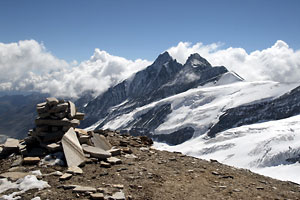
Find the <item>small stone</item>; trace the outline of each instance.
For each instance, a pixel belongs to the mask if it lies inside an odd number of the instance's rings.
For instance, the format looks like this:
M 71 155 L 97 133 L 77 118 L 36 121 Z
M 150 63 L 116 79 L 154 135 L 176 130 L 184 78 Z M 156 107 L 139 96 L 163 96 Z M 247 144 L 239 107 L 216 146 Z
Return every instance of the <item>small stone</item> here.
M 68 168 L 67 173 L 74 174 L 82 174 L 83 172 L 81 168 L 76 166 L 72 166 Z
M 16 160 L 15 159 L 11 165 L 11 167 L 14 167 L 22 165 L 23 160 L 22 157 L 18 157 Z
M 134 159 L 136 159 L 138 157 L 133 154 L 127 154 L 126 153 L 125 158 Z
M 97 192 L 102 193 L 107 193 L 107 189 L 105 188 L 99 187 L 98 189 L 97 187 Z
M 14 167 L 13 167 L 8 170 L 8 172 L 25 172 L 26 168 L 25 167 L 21 167 L 18 166 Z
M 108 197 L 113 200 L 125 200 L 125 193 L 124 195 L 123 191 L 121 191 L 119 192 L 114 193 L 111 197 Z
M 122 164 L 122 161 L 119 159 L 115 157 L 109 157 L 111 158 L 107 158 L 107 162 L 114 165 L 117 164 Z
M 256 187 L 257 190 L 264 190 L 264 187 Z
M 76 186 L 73 190 L 73 192 L 81 193 L 92 192 L 93 192 L 93 193 L 97 191 L 96 188 L 85 186 Z
M 171 157 L 170 159 L 169 157 L 169 161 L 176 161 L 176 158 L 175 157 Z
M 90 195 L 91 197 L 91 199 L 96 200 L 104 200 L 104 194 L 102 193 L 94 193 Z
M 14 151 L 12 152 L 18 151 L 19 147 L 19 140 L 12 138 L 7 138 L 7 139 L 3 146 L 3 151 Z
M 100 167 L 109 168 L 111 167 L 111 164 L 103 161 L 100 162 Z
M 46 149 L 50 152 L 55 152 L 63 150 L 62 149 L 61 145 L 60 145 L 56 143 L 50 143 L 52 144 L 48 144 L 46 147 Z
M 40 158 L 38 157 L 25 157 L 23 160 L 23 165 L 34 165 L 40 162 Z
M 131 154 L 132 152 L 132 150 L 128 147 L 124 147 L 126 148 L 122 148 L 122 150 L 124 153 Z
M 72 176 L 72 175 L 73 174 L 65 173 L 58 179 L 62 181 L 70 179 Z
M 54 97 L 50 97 L 46 98 L 46 101 L 48 105 L 53 106 L 57 105 L 59 103 L 58 99 L 57 99 Z
M 77 187 L 79 185 L 64 185 L 62 186 L 65 190 L 72 189 L 73 189 Z
M 124 185 L 120 184 L 116 184 L 111 187 L 113 187 L 119 189 L 123 189 L 124 187 Z
M 214 175 L 220 175 L 218 172 L 214 171 L 210 172 Z
M 74 115 L 74 119 L 83 120 L 85 115 L 85 114 L 80 112 L 76 112 L 75 117 Z
M 239 189 L 235 189 L 232 191 L 237 192 L 241 192 L 241 190 Z
M 107 152 L 111 153 L 112 156 L 116 156 L 121 155 L 121 150 L 119 149 L 111 149 L 107 151 Z
M 64 175 L 63 174 L 63 173 L 59 171 L 56 171 L 49 173 L 49 175 L 60 176 Z

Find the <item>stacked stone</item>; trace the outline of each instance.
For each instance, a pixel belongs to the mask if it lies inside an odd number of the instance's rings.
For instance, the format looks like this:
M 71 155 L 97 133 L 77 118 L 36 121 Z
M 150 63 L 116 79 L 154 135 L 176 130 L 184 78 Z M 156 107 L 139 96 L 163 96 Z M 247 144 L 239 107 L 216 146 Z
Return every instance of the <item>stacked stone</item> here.
M 37 139 L 41 143 L 45 144 L 60 141 L 65 133 L 72 127 L 75 128 L 80 124 L 80 120 L 83 120 L 85 114 L 76 112 L 76 108 L 74 103 L 70 101 L 59 100 L 53 97 L 51 97 L 46 99 L 46 102 L 41 103 L 37 105 L 37 110 L 38 116 L 36 120 L 35 119 L 36 128 L 28 133 Z

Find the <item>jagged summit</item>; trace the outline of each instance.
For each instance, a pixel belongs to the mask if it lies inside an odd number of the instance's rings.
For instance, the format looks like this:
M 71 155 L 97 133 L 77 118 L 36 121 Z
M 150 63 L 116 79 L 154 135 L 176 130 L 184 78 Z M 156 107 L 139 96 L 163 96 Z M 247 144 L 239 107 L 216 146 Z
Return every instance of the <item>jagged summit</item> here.
M 193 53 L 195 54 L 191 54 L 188 58 L 184 66 L 190 66 L 195 68 L 199 68 L 203 69 L 210 68 L 212 67 L 210 63 L 204 58 L 199 55 L 198 53 Z
M 165 63 L 170 61 L 173 60 L 173 59 L 167 51 L 163 52 L 165 53 L 160 54 L 154 62 L 153 65 L 160 65 L 165 64 Z

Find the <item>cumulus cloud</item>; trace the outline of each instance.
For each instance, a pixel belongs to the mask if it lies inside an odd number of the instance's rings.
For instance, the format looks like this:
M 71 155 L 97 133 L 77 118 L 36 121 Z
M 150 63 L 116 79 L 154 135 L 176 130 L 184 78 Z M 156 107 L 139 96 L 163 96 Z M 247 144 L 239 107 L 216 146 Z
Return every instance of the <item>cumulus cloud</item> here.
M 269 48 L 260 51 L 258 50 L 247 54 L 246 49 L 230 47 L 222 50 L 222 43 L 215 43 L 207 45 L 200 43 L 193 44 L 186 42 L 181 42 L 176 46 L 169 48 L 168 51 L 173 58 L 175 58 L 183 64 L 190 54 L 194 53 L 198 53 L 209 61 L 212 65 L 217 66 L 223 65 L 229 69 L 237 73 L 247 80 L 251 81 L 260 80 L 269 80 L 281 82 L 299 82 L 300 72 L 300 50 L 295 51 L 291 48 L 283 41 L 277 40 L 274 45 Z
M 94 53 L 89 60 L 78 63 L 76 61 L 69 63 L 55 57 L 41 44 L 33 40 L 26 41 L 21 41 L 17 43 L 6 44 L 0 43 L 0 69 L 2 73 L 0 75 L 0 90 L 15 90 L 38 91 L 48 93 L 57 96 L 64 96 L 77 97 L 83 92 L 89 90 L 93 90 L 95 95 L 99 94 L 111 86 L 126 78 L 149 65 L 150 61 L 138 59 L 134 61 L 120 57 L 111 55 L 107 52 L 96 49 Z

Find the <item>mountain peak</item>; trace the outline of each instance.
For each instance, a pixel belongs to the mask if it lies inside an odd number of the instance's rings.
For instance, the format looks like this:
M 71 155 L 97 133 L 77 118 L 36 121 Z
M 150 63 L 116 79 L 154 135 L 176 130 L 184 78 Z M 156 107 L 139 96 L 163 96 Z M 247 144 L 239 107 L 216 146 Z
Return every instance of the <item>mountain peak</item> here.
M 187 60 L 185 64 L 186 65 L 188 65 L 194 67 L 194 68 L 199 67 L 203 68 L 212 67 L 210 63 L 204 58 L 199 55 L 198 53 L 193 53 L 195 54 L 191 54 Z
M 172 60 L 173 60 L 173 59 L 167 51 L 163 52 L 165 53 L 160 54 L 157 58 L 154 63 L 155 64 L 161 65 Z

